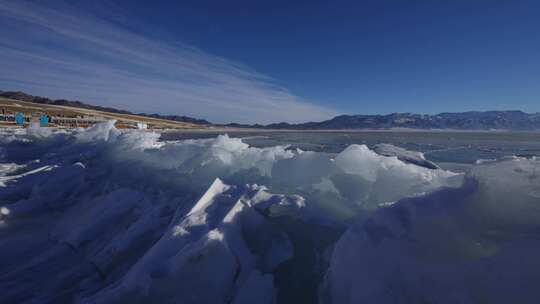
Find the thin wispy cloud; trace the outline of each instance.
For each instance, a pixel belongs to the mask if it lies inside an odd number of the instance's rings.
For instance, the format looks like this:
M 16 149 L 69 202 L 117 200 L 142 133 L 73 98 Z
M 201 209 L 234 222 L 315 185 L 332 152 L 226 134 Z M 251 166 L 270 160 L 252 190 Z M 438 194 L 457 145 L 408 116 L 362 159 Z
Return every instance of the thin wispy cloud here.
M 263 123 L 284 121 L 293 122 L 325 119 L 335 114 L 334 110 L 307 102 L 274 83 L 272 79 L 244 65 L 213 55 L 189 45 L 167 42 L 132 32 L 88 12 L 79 11 L 68 5 L 56 3 L 52 6 L 43 2 L 0 1 L 0 64 L 2 71 L 0 75 L 0 89 L 17 89 L 52 97 L 78 99 L 96 104 L 120 107 L 137 112 L 153 112 L 186 115 L 205 118 L 215 122 L 258 122 Z

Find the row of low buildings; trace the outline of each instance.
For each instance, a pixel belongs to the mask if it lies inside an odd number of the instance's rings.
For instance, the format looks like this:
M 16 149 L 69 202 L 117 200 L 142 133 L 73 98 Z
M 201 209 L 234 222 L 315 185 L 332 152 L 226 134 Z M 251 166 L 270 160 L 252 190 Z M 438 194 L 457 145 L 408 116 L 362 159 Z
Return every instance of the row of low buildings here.
M 87 127 L 93 125 L 98 122 L 106 120 L 105 118 L 94 116 L 89 116 L 77 114 L 55 113 L 33 112 L 17 111 L 17 112 L 4 109 L 0 109 L 0 123 L 7 125 L 19 125 L 23 126 L 28 125 L 33 122 L 38 123 L 43 126 L 66 127 Z
M 44 112 L 40 111 L 32 111 L 23 108 L 19 109 L 0 108 L 0 125 L 9 126 L 27 126 L 33 123 L 38 123 L 42 126 L 47 127 L 65 127 L 69 128 L 88 127 L 100 122 L 108 120 L 108 118 L 92 115 L 85 115 L 78 113 L 66 111 L 48 111 Z M 118 121 L 116 127 L 123 128 L 145 129 L 147 127 L 146 123 L 126 121 Z
M 132 129 L 157 129 L 164 128 L 163 124 L 153 123 L 149 124 L 145 122 L 130 118 L 113 118 L 117 116 L 104 117 L 97 115 L 86 114 L 69 110 L 61 109 L 44 109 L 0 104 L 0 126 L 27 126 L 33 123 L 37 123 L 45 127 L 60 127 L 73 128 L 82 127 L 84 128 L 89 127 L 97 123 L 112 119 L 118 120 L 115 125 L 117 128 Z
M 76 117 L 62 116 L 52 116 L 42 113 L 34 113 L 30 115 L 25 115 L 22 113 L 17 113 L 13 114 L 0 114 L 0 126 L 17 126 L 24 127 L 34 123 L 36 123 L 43 127 L 55 127 L 76 128 L 80 127 L 84 128 L 92 126 L 97 123 L 108 120 L 107 118 L 92 116 L 80 116 Z M 115 124 L 116 128 L 131 129 L 147 129 L 149 128 L 148 124 L 142 122 L 120 121 Z

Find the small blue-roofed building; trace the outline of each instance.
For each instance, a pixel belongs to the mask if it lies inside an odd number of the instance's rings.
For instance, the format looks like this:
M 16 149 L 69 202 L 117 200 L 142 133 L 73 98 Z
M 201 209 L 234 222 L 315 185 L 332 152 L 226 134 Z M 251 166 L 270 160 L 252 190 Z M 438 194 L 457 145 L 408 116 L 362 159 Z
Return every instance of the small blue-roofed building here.
M 23 114 L 19 112 L 15 114 L 15 120 L 16 124 L 21 125 L 23 125 L 25 121 L 25 117 L 24 114 Z
M 43 127 L 47 126 L 49 122 L 49 118 L 48 116 L 44 114 L 40 114 L 39 122 L 41 127 Z

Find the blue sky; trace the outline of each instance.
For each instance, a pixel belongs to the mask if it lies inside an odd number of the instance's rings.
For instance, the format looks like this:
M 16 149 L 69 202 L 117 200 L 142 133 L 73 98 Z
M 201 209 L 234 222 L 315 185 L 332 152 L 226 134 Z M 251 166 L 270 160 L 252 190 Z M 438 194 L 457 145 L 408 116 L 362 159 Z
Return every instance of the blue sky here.
M 267 122 L 321 120 L 339 114 L 367 114 L 399 112 L 433 113 L 451 111 L 520 109 L 529 112 L 540 112 L 540 2 L 536 1 L 300 1 L 147 1 L 140 0 L 92 1 L 0 1 L 0 90 L 20 90 L 55 98 L 73 98 L 96 104 L 114 106 L 138 112 L 152 112 L 187 115 L 208 119 L 214 122 Z

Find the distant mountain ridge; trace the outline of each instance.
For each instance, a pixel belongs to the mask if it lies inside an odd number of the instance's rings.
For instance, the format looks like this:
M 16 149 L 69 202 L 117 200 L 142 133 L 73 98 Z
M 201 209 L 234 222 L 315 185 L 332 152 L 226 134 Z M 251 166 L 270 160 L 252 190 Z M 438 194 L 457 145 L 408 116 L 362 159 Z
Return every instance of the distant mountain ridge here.
M 293 124 L 283 122 L 265 125 L 257 124 L 252 125 L 233 123 L 218 126 L 242 128 L 265 129 L 318 130 L 329 130 L 334 129 L 338 130 L 351 129 L 386 129 L 399 128 L 422 129 L 446 129 L 469 130 L 540 130 L 540 113 L 527 113 L 517 110 L 512 111 L 474 111 L 454 113 L 447 112 L 433 115 L 425 114 L 401 113 L 394 113 L 386 115 L 341 115 L 325 121 Z M 68 106 L 122 114 L 131 114 L 154 118 L 165 119 L 174 121 L 206 125 L 212 125 L 208 120 L 192 118 L 187 116 L 134 113 L 124 110 L 108 107 L 90 105 L 80 101 L 74 101 L 62 99 L 53 100 L 48 98 L 30 95 L 23 92 L 5 91 L 0 91 L 0 96 L 13 99 L 43 104 Z
M 280 123 L 265 125 L 252 125 L 230 124 L 227 126 L 236 127 L 248 127 L 257 128 L 280 129 L 308 130 L 317 129 L 384 129 L 399 128 L 422 129 L 446 129 L 469 130 L 540 130 L 540 113 L 533 113 L 531 114 L 520 111 L 469 111 L 471 112 L 451 113 L 442 113 L 434 115 L 405 113 L 396 113 L 385 115 L 343 115 L 337 116 L 329 120 L 318 122 L 309 122 L 296 124 Z
M 170 120 L 174 121 L 205 125 L 211 125 L 211 123 L 203 119 L 199 119 L 186 116 L 172 115 L 149 114 L 145 113 L 133 113 L 129 111 L 108 107 L 91 105 L 80 101 L 76 101 L 61 99 L 54 100 L 45 97 L 35 96 L 19 91 L 0 91 L 0 97 L 3 97 L 18 100 L 42 104 L 65 106 L 88 109 L 112 113 L 136 115 L 154 118 Z

